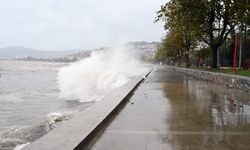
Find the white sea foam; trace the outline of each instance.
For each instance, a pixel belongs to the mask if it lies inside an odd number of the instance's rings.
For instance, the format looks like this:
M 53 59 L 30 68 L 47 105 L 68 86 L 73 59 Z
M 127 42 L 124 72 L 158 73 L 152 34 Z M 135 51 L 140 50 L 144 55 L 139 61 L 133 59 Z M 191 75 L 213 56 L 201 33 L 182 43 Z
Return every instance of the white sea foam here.
M 58 122 L 63 122 L 61 121 L 69 120 L 74 114 L 75 113 L 77 112 L 75 111 L 70 111 L 68 112 L 54 112 L 50 113 L 47 115 L 48 121 L 45 126 L 46 126 L 46 130 L 49 131 L 55 128 L 56 128 Z
M 24 143 L 26 144 L 21 144 L 16 146 L 13 150 L 21 150 L 25 147 L 31 143 Z
M 92 53 L 91 57 L 72 64 L 61 69 L 58 75 L 58 82 L 60 91 L 60 98 L 71 100 L 79 100 L 82 102 L 96 101 L 102 98 L 106 94 L 117 88 L 121 87 L 128 82 L 134 77 L 145 73 L 146 68 L 143 64 L 139 62 L 136 56 L 133 51 L 125 48 L 117 48 L 109 50 L 96 52 Z

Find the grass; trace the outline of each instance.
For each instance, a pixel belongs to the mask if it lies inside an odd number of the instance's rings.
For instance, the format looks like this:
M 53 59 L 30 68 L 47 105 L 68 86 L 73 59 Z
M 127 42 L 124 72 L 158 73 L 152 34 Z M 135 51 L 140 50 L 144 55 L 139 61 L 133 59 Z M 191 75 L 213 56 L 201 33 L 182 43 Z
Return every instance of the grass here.
M 233 69 L 218 69 L 220 68 L 216 69 L 203 68 L 199 68 L 199 70 L 203 70 L 208 71 L 215 72 L 228 74 L 235 75 L 250 77 L 250 70 L 237 69 L 235 74 Z M 191 69 L 198 69 L 195 67 L 191 67 Z

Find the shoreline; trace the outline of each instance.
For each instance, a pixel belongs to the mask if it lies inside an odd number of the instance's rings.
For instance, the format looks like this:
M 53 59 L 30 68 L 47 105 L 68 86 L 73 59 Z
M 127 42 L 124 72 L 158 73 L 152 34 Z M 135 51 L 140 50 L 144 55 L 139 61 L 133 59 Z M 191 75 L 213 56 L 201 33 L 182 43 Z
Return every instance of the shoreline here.
M 150 73 L 153 70 L 151 69 L 143 76 L 139 76 L 134 78 L 130 82 L 118 89 L 102 98 L 99 102 L 89 107 L 75 115 L 74 117 L 67 121 L 62 124 L 50 132 L 39 139 L 35 141 L 26 147 L 24 147 L 24 150 L 34 150 L 32 149 L 41 150 L 53 150 L 55 149 L 60 150 L 77 149 L 81 149 L 82 145 L 87 143 L 98 131 L 102 130 L 112 117 L 116 115 L 119 111 L 126 103 L 129 97 L 144 80 Z

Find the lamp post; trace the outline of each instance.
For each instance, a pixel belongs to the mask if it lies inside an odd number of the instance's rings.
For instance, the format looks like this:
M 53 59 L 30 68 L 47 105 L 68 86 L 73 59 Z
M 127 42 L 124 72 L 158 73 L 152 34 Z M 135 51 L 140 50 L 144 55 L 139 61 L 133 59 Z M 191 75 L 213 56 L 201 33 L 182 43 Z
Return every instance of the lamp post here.
M 242 44 L 243 40 L 242 35 L 243 31 L 242 33 L 243 29 L 243 23 L 242 26 L 240 28 L 240 43 L 239 56 L 239 68 L 241 68 L 242 60 Z
M 238 33 L 235 33 L 235 42 L 234 55 L 234 62 L 233 66 L 234 74 L 236 74 L 236 62 L 237 64 L 236 59 L 237 50 L 238 42 Z
M 221 67 L 220 66 L 219 63 L 220 65 L 220 47 L 217 51 L 217 68 Z

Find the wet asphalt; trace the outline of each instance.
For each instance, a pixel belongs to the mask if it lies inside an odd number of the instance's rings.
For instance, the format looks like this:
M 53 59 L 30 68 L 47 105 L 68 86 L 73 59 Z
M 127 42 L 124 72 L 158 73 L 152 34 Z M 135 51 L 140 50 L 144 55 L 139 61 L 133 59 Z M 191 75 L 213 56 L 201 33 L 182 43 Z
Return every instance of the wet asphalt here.
M 155 67 L 153 71 L 143 83 L 138 88 L 134 93 L 125 106 L 110 123 L 102 133 L 101 135 L 96 137 L 96 139 L 83 149 L 104 150 L 250 150 L 250 94 L 240 90 L 228 88 L 225 86 L 210 82 L 195 79 L 176 72 L 166 67 Z

